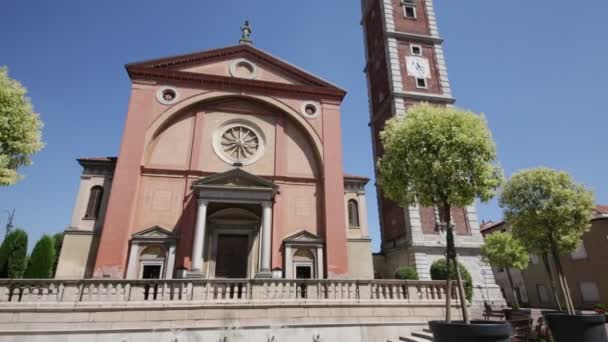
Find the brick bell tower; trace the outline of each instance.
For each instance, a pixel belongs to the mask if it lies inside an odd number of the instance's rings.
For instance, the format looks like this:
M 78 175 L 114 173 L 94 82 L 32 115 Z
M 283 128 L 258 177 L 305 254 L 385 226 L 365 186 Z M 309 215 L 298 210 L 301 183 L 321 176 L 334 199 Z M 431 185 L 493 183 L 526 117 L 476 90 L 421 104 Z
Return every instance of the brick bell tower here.
M 408 107 L 419 102 L 427 102 L 438 105 L 451 105 L 455 102 L 449 82 L 443 49 L 432 0 L 362 0 L 362 21 L 366 51 L 366 61 L 365 72 L 367 77 L 373 150 L 375 163 L 384 151 L 380 142 L 380 134 L 387 120 L 396 115 L 404 115 Z M 377 188 L 381 235 L 381 252 L 373 256 L 376 275 L 390 279 L 399 266 L 415 266 L 421 280 L 430 279 L 430 265 L 438 259 L 444 258 L 445 236 L 438 227 L 438 213 L 436 208 L 425 208 L 417 206 L 403 208 L 383 197 L 381 191 Z M 474 302 L 478 304 L 488 300 L 498 304 L 504 302 L 499 288 L 496 283 L 490 266 L 481 260 L 480 249 L 483 242 L 474 205 L 467 208 L 454 208 L 451 213 L 455 228 L 455 238 L 460 260 L 472 275 L 475 290 Z

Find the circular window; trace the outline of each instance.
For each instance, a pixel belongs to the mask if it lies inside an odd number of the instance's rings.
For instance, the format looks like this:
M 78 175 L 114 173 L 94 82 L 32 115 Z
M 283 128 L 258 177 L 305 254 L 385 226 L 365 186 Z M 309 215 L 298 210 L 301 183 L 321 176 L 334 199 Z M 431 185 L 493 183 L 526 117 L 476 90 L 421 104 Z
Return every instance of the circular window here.
M 254 64 L 250 62 L 245 59 L 239 59 L 235 61 L 230 65 L 230 74 L 234 77 L 249 79 L 254 79 L 257 75 L 257 68 Z
M 259 129 L 252 124 L 241 122 L 233 122 L 222 127 L 217 130 L 214 135 L 213 144 L 214 150 L 219 157 L 224 161 L 230 164 L 239 163 L 246 165 L 250 164 L 256 161 L 262 156 L 264 148 L 264 141 Z
M 157 92 L 157 100 L 161 103 L 167 105 L 177 102 L 178 98 L 178 93 L 176 89 L 171 87 L 161 87 Z
M 315 118 L 319 116 L 320 112 L 319 108 L 319 104 L 314 102 L 306 102 L 302 104 L 301 109 L 301 113 L 305 116 L 309 118 Z

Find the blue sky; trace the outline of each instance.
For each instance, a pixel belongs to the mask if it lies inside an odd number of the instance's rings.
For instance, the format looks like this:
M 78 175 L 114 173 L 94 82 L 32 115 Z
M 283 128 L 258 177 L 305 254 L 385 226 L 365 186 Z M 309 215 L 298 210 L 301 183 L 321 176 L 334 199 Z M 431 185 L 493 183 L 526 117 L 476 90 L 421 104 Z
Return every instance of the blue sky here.
M 43 119 L 46 148 L 34 157 L 35 164 L 22 170 L 26 178 L 15 186 L 0 188 L 0 224 L 7 222 L 5 209 L 17 208 L 15 224 L 26 229 L 33 241 L 42 234 L 62 231 L 69 223 L 81 172 L 76 157 L 116 155 L 121 137 L 129 93 L 129 81 L 123 65 L 130 62 L 232 45 L 238 41 L 243 19 L 252 20 L 254 45 L 340 85 L 349 91 L 342 108 L 345 171 L 373 177 L 373 168 L 369 128 L 363 45 L 358 1 L 328 0 L 290 1 L 154 1 L 40 1 L 9 1 L 2 6 L 0 65 L 7 65 L 12 76 L 28 87 L 33 103 Z M 486 114 L 498 146 L 500 161 L 507 175 L 519 169 L 543 165 L 565 170 L 595 191 L 598 202 L 608 203 L 606 187 L 608 111 L 604 103 L 608 96 L 606 57 L 608 53 L 605 35 L 608 31 L 608 2 L 604 0 L 587 0 L 575 3 L 562 0 L 540 0 L 521 2 L 435 0 L 453 89 L 459 106 Z M 367 188 L 370 231 L 376 247 L 380 237 L 373 180 Z M 479 218 L 500 219 L 500 211 L 495 202 L 479 206 Z

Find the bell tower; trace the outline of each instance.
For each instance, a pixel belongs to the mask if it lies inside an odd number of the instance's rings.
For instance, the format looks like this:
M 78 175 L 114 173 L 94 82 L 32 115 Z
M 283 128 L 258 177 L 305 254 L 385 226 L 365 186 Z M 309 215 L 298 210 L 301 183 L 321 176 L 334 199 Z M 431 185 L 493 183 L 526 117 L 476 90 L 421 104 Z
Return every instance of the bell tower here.
M 386 121 L 396 115 L 405 115 L 407 108 L 416 103 L 425 102 L 448 107 L 455 102 L 449 82 L 443 47 L 443 40 L 439 34 L 433 0 L 362 0 L 362 24 L 364 35 L 366 62 L 365 70 L 368 86 L 369 106 L 374 162 L 384 153 L 379 137 Z M 390 279 L 399 266 L 415 266 L 421 280 L 430 279 L 430 266 L 436 260 L 444 257 L 445 237 L 438 225 L 438 213 L 436 209 L 417 206 L 403 208 L 383 197 L 382 192 L 377 188 L 381 235 L 381 252 L 374 256 L 375 274 Z M 471 274 L 476 289 L 474 299 L 478 304 L 485 300 L 499 302 L 504 301 L 489 266 L 481 261 L 480 248 L 483 242 L 474 205 L 466 208 L 454 208 L 451 213 L 455 226 L 455 238 L 460 260 Z

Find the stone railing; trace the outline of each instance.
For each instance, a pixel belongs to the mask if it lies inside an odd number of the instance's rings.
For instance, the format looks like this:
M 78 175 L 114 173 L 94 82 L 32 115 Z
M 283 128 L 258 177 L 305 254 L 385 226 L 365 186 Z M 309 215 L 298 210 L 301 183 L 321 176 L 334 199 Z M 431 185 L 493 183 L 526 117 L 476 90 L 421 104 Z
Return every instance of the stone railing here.
M 354 280 L 327 280 L 241 279 L 232 280 L 224 279 L 120 280 L 98 279 L 72 280 L 51 280 L 0 279 L 0 306 L 13 305 L 21 303 L 38 303 L 117 304 L 133 302 L 172 303 L 223 304 L 256 302 L 343 302 L 347 303 L 370 302 L 390 302 L 408 304 L 436 304 L 445 303 L 445 281 Z

